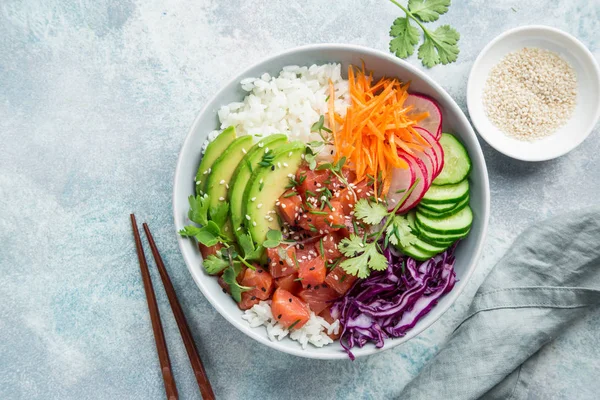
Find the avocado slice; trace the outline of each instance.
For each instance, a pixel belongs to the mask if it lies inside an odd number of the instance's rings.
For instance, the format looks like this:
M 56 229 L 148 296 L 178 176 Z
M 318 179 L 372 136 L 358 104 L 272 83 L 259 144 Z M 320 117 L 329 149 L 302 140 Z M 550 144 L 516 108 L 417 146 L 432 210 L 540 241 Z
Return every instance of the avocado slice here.
M 203 195 L 206 191 L 206 182 L 212 166 L 215 161 L 227 148 L 234 140 L 236 137 L 235 127 L 231 126 L 221 132 L 213 141 L 208 144 L 198 168 L 198 170 L 195 178 L 196 186 L 196 194 Z
M 258 166 L 253 172 L 244 192 L 243 203 L 244 222 L 255 243 L 260 246 L 265 240 L 267 232 L 271 229 L 277 230 L 281 229 L 277 213 L 276 203 L 289 184 L 289 174 L 295 175 L 302 161 L 302 156 L 305 152 L 305 143 L 294 141 L 278 148 L 274 153 L 274 157 L 271 166 Z
M 283 134 L 273 134 L 261 140 L 251 148 L 238 165 L 231 179 L 230 188 L 228 193 L 230 206 L 230 212 L 233 230 L 236 236 L 243 232 L 240 228 L 244 226 L 243 201 L 244 192 L 252 173 L 258 166 L 267 150 L 276 150 L 287 142 L 287 136 Z
M 219 206 L 227 199 L 228 195 L 229 184 L 235 169 L 246 153 L 253 145 L 253 138 L 249 135 L 245 135 L 234 140 L 227 148 L 223 154 L 216 159 L 211 168 L 206 185 L 206 191 L 209 200 L 209 211 Z M 229 237 L 233 239 L 233 233 L 230 221 L 228 221 L 223 228 L 224 233 Z

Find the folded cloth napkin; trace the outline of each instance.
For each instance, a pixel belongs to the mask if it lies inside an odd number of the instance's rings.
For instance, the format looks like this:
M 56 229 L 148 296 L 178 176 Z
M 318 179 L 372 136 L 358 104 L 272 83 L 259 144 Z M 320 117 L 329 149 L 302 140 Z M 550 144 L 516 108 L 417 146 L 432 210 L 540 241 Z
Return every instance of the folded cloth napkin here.
M 509 251 L 494 268 L 479 289 L 467 314 L 438 354 L 402 392 L 401 398 L 414 399 L 522 399 L 528 397 L 528 384 L 534 368 L 543 368 L 544 358 L 538 351 L 588 312 L 600 309 L 594 306 L 600 305 L 600 206 L 590 209 L 551 219 L 529 229 L 519 236 Z

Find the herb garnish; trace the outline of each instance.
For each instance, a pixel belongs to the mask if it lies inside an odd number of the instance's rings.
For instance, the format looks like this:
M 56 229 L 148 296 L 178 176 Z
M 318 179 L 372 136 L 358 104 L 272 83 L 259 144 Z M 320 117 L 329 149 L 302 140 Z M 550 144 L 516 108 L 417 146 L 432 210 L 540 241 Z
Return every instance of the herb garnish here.
M 338 247 L 341 253 L 348 258 L 340 264 L 345 271 L 362 279 L 367 278 L 373 270 L 381 271 L 386 269 L 388 264 L 387 260 L 383 255 L 378 242 L 382 235 L 386 232 L 386 241 L 401 240 L 398 238 L 392 239 L 392 235 L 396 236 L 396 232 L 404 232 L 399 224 L 397 229 L 394 222 L 396 219 L 396 212 L 412 192 L 420 180 L 417 179 L 398 203 L 392 211 L 388 212 L 385 206 L 379 203 L 370 204 L 367 200 L 361 199 L 355 206 L 355 214 L 356 218 L 369 225 L 378 225 L 385 221 L 379 230 L 375 231 L 375 234 L 365 233 L 362 237 L 356 234 L 357 230 L 347 238 L 342 239 Z M 388 233 L 388 226 L 394 227 Z
M 440 63 L 447 64 L 456 61 L 459 51 L 457 43 L 461 35 L 452 27 L 448 25 L 441 25 L 433 31 L 428 30 L 422 23 L 432 22 L 438 20 L 439 16 L 446 13 L 452 0 L 409 0 L 406 8 L 394 0 L 389 0 L 404 11 L 407 16 L 397 18 L 391 27 L 390 32 L 392 39 L 389 45 L 390 51 L 400 58 L 406 58 L 414 53 L 415 47 L 420 41 L 418 29 L 410 23 L 412 19 L 422 30 L 424 41 L 418 49 L 418 58 L 422 60 L 423 65 L 430 68 Z

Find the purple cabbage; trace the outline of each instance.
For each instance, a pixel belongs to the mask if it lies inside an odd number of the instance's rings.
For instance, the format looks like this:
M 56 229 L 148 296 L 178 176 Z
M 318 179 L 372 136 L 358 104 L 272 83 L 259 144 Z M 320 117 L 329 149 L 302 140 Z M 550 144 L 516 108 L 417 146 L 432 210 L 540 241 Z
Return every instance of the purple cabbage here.
M 384 254 L 388 260 L 388 268 L 384 271 L 375 271 L 366 279 L 357 281 L 344 297 L 334 304 L 331 311 L 333 317 L 339 319 L 343 327 L 340 342 L 352 361 L 355 358 L 351 350 L 355 346 L 362 347 L 369 342 L 375 343 L 376 347 L 381 348 L 386 338 L 403 336 L 425 315 L 434 307 L 442 296 L 452 290 L 456 281 L 454 267 L 454 245 L 449 249 L 427 261 L 421 262 L 401 254 L 390 248 L 384 249 Z

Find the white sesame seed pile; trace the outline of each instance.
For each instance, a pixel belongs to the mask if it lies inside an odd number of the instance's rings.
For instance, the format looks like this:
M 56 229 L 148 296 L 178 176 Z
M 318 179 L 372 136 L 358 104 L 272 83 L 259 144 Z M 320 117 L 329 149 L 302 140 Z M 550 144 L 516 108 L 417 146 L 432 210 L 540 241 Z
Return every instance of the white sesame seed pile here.
M 532 140 L 550 135 L 567 122 L 570 118 L 576 105 L 577 89 L 577 80 L 576 73 L 570 64 L 556 53 L 538 48 L 523 48 L 504 57 L 501 62 L 492 68 L 485 85 L 483 102 L 486 114 L 493 124 L 505 133 L 522 140 Z

